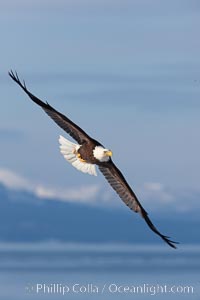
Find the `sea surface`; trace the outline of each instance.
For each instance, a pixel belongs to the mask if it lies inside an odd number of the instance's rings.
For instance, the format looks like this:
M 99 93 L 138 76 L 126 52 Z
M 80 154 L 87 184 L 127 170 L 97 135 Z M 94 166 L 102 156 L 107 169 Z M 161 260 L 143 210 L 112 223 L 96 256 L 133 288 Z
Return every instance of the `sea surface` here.
M 53 243 L 29 244 L 0 244 L 0 299 L 6 300 L 43 299 L 84 299 L 151 299 L 155 297 L 157 299 L 200 299 L 200 245 L 194 245 L 181 246 L 176 251 L 165 246 L 142 245 L 102 244 L 62 244 L 51 242 Z

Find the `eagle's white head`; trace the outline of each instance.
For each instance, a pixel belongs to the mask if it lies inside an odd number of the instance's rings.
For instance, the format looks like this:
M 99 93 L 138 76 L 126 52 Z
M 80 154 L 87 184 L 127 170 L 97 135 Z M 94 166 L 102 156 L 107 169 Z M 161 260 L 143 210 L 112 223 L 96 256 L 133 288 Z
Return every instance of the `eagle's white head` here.
M 111 156 L 112 156 L 112 151 L 101 146 L 96 146 L 93 151 L 93 154 L 95 158 L 101 162 L 107 162 L 109 161 Z

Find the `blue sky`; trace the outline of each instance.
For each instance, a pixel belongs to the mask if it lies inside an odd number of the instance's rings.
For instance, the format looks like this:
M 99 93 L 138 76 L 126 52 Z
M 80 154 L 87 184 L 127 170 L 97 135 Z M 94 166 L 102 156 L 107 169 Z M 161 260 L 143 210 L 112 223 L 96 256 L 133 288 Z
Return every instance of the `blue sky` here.
M 29 89 L 43 100 L 47 100 L 56 108 L 64 113 L 107 147 L 113 149 L 115 161 L 143 201 L 148 205 L 148 201 L 153 199 L 163 206 L 176 202 L 180 206 L 180 199 L 184 199 L 186 210 L 189 196 L 193 199 L 193 208 L 199 207 L 200 149 L 200 100 L 200 42 L 199 38 L 200 18 L 200 5 L 198 1 L 153 1 L 149 0 L 131 1 L 36 1 L 15 0 L 0 4 L 1 66 L 0 71 L 1 93 L 1 112 L 0 135 L 1 152 L 0 173 L 1 181 L 12 187 L 18 181 L 18 186 L 54 195 L 66 194 L 74 189 L 83 193 L 83 187 L 91 192 L 91 197 L 86 193 L 85 200 L 99 198 L 102 194 L 106 201 L 112 201 L 113 195 L 102 177 L 94 178 L 78 172 L 65 162 L 59 152 L 58 141 L 59 134 L 64 134 L 39 108 L 32 104 L 17 86 L 8 78 L 7 73 L 11 68 L 18 71 L 21 78 L 25 79 Z

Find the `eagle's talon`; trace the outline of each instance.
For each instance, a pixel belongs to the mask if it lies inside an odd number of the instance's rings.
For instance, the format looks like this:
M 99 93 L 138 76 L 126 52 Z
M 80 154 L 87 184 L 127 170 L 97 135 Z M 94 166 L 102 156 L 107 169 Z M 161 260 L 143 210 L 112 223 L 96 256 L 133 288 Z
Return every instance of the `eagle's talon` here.
M 81 162 L 85 162 L 87 161 L 79 157 L 79 159 Z
M 78 159 L 82 162 L 86 162 L 86 159 L 85 161 L 82 157 L 81 159 L 81 155 L 82 154 L 78 153 L 77 154 Z

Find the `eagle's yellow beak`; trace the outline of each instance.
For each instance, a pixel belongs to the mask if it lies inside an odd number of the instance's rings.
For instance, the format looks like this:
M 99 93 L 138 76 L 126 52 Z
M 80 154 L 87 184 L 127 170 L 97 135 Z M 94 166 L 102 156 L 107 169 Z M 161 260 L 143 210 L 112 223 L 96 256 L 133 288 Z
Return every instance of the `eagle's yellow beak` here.
M 105 155 L 111 157 L 113 155 L 112 151 L 109 150 L 105 152 Z

